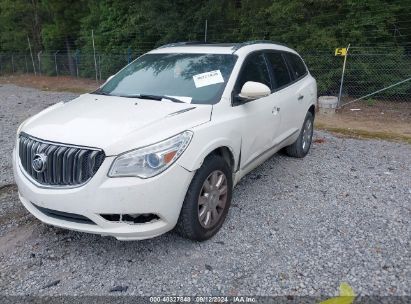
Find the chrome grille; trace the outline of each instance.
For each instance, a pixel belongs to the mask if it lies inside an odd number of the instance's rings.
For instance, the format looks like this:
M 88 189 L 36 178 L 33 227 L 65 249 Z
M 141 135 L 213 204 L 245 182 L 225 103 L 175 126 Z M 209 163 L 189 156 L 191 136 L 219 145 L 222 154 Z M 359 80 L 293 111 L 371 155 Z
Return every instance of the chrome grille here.
M 105 156 L 104 152 L 99 149 L 69 145 L 51 142 L 46 141 L 32 137 L 22 132 L 19 138 L 19 155 L 21 164 L 25 172 L 33 179 L 40 184 L 50 186 L 77 186 L 86 183 L 97 171 L 104 160 Z M 36 155 L 44 155 L 44 170 L 34 170 L 33 161 Z

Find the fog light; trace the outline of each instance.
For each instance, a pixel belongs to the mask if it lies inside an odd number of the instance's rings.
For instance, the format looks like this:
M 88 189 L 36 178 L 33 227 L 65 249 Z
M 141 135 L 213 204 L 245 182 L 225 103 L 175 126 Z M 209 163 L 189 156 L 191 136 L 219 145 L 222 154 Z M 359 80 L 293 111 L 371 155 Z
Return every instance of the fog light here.
M 161 219 L 155 214 L 148 213 L 146 214 L 100 214 L 101 217 L 108 221 L 113 222 L 123 223 L 134 224 L 142 224 L 147 223 Z

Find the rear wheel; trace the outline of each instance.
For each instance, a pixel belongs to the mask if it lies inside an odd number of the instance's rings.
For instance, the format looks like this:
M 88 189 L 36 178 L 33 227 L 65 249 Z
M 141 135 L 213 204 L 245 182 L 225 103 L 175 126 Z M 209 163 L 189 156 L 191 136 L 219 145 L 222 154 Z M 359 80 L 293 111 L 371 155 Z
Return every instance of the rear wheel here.
M 285 150 L 286 154 L 293 157 L 302 158 L 306 156 L 309 151 L 312 142 L 313 130 L 313 124 L 314 118 L 312 112 L 307 112 L 303 125 L 298 138 L 292 145 L 286 147 Z
M 222 157 L 215 155 L 211 155 L 206 158 L 202 166 L 197 171 L 189 187 L 181 210 L 179 219 L 175 230 L 184 237 L 198 241 L 203 241 L 208 239 L 215 235 L 221 227 L 225 219 L 231 202 L 232 186 L 232 176 L 230 167 Z

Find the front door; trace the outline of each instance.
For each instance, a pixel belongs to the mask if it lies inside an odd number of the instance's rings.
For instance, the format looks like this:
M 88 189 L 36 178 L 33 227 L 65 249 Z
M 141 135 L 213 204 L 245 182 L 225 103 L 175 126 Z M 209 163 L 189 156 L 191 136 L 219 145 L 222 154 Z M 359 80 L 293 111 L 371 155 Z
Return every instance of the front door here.
M 273 140 L 279 127 L 280 119 L 280 115 L 275 106 L 275 100 L 272 94 L 271 95 L 234 106 L 233 110 L 240 121 L 242 138 L 241 161 L 241 169 L 247 170 L 255 161 L 273 146 Z M 263 53 L 253 53 L 246 58 L 236 83 L 234 94 L 239 94 L 243 85 L 248 81 L 260 82 L 271 88 L 271 83 L 269 71 Z

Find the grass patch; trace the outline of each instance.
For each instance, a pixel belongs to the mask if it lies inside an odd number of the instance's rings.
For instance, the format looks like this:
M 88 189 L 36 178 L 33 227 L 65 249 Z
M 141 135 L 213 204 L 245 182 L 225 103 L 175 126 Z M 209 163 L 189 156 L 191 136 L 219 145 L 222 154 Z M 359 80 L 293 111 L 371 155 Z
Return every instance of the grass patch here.
M 377 101 L 375 99 L 369 98 L 365 100 L 367 106 L 371 107 L 376 105 Z
M 339 127 L 331 127 L 327 125 L 322 123 L 316 122 L 314 126 L 318 129 L 328 131 L 334 133 L 340 134 L 348 137 L 357 138 L 377 139 L 397 142 L 399 141 L 411 144 L 411 137 L 399 134 L 386 132 L 377 132 L 369 131 L 358 129 L 350 129 Z

